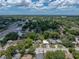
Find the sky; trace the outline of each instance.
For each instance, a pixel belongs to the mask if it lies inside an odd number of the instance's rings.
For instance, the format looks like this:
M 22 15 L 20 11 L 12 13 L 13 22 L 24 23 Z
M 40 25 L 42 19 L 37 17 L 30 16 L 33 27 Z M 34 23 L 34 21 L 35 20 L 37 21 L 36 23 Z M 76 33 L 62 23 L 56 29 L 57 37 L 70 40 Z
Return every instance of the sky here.
M 79 15 L 79 0 L 0 0 L 0 15 Z

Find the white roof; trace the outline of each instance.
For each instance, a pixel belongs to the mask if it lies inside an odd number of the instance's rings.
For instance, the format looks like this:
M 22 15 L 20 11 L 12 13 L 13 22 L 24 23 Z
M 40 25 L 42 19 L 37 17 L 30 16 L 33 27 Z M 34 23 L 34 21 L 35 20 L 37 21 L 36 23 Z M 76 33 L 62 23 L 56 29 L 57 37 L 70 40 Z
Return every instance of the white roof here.
M 55 40 L 59 43 L 62 43 L 62 41 L 58 39 L 59 40 Z
M 50 43 L 46 40 L 43 40 L 44 45 L 45 44 L 49 44 Z
M 9 43 L 14 42 L 11 40 L 6 41 Z

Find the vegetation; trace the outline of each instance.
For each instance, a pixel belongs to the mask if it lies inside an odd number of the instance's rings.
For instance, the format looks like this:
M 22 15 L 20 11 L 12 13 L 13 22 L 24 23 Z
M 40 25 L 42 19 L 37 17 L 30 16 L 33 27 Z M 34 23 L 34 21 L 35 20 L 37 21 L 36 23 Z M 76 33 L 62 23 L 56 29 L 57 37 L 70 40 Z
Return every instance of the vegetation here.
M 75 59 L 79 59 L 79 51 L 77 51 L 73 48 L 69 48 L 70 54 L 71 52 L 74 58 Z
M 75 59 L 79 59 L 79 51 L 77 51 L 73 53 Z
M 65 47 L 70 48 L 74 47 L 74 44 L 72 43 L 73 42 L 66 39 L 65 39 L 61 41 L 63 42 L 62 43 Z
M 48 51 L 45 55 L 44 59 L 65 59 L 65 55 L 63 51 L 59 51 L 51 52 Z
M 18 50 L 20 54 L 21 53 L 23 55 L 26 53 L 28 53 L 34 55 L 35 55 L 34 50 L 35 52 L 35 47 L 34 49 L 33 45 L 32 41 L 33 43 L 32 39 L 28 38 L 26 39 L 25 39 L 21 42 L 16 45 L 17 46 L 12 46 L 8 47 L 6 51 L 1 51 L 0 53 L 0 57 L 3 55 L 5 55 L 7 59 L 12 59 L 12 57 L 18 52 L 15 50 Z M 28 49 L 30 50 L 26 52 L 26 48 L 27 49 Z
M 16 50 L 15 46 L 11 46 L 9 47 L 8 47 L 5 53 L 6 58 L 8 59 L 12 59 L 12 57 L 15 53 L 16 54 L 15 48 Z
M 7 34 L 1 42 L 2 45 L 5 45 L 6 44 L 8 40 L 17 40 L 18 38 L 18 34 L 16 32 L 12 32 L 8 34 Z
M 27 48 L 28 49 L 30 50 L 26 53 L 29 53 L 34 55 L 35 46 L 34 48 L 33 44 L 33 41 L 40 40 L 41 40 L 41 41 L 50 39 L 50 38 L 55 40 L 59 39 L 63 42 L 61 44 L 68 48 L 71 48 L 68 50 L 72 53 L 73 53 L 75 59 L 79 59 L 79 53 L 75 51 L 73 50 L 75 49 L 71 49 L 74 47 L 74 44 L 71 42 L 75 41 L 75 37 L 78 36 L 79 36 L 79 17 L 77 16 L 73 17 L 75 16 L 72 17 L 71 15 L 70 17 L 66 16 L 13 16 L 7 17 L 9 16 L 2 17 L 1 15 L 0 20 L 0 30 L 4 28 L 5 28 L 7 29 L 10 24 L 19 20 L 26 20 L 26 23 L 23 25 L 22 30 L 22 31 L 24 34 L 22 38 L 22 42 L 19 42 L 16 46 L 12 46 L 8 47 L 9 48 L 5 51 L 0 52 L 0 56 L 5 55 L 7 56 L 7 59 L 11 59 L 13 55 L 17 53 L 16 50 L 18 50 L 22 55 L 25 54 Z M 55 52 L 47 52 L 45 55 L 45 59 L 65 59 L 65 56 L 63 51 L 57 51 Z M 8 40 L 13 40 L 13 41 L 18 39 L 18 34 L 16 32 L 12 32 L 8 34 L 7 34 L 1 42 L 0 40 L 0 43 L 4 45 L 6 44 Z M 21 24 L 17 25 L 20 26 L 21 26 Z

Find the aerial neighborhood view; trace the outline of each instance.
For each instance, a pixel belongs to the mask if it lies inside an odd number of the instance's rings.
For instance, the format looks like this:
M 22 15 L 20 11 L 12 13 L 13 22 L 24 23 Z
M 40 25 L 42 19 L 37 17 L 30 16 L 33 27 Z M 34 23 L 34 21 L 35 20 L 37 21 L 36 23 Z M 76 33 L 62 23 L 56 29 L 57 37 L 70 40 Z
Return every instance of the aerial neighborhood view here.
M 79 0 L 0 0 L 0 59 L 79 59 Z

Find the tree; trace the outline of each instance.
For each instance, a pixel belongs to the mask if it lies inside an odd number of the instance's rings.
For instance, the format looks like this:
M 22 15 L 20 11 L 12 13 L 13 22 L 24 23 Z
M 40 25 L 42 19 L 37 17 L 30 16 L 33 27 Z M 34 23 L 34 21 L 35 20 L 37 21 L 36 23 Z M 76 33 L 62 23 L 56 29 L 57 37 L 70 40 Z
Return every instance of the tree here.
M 31 32 L 27 34 L 27 37 L 34 40 L 36 36 L 36 33 L 35 32 Z
M 79 59 L 79 51 L 75 51 L 73 54 L 73 55 L 75 59 Z
M 51 32 L 48 31 L 44 31 L 44 33 L 43 34 L 45 39 L 51 38 L 49 36 L 49 34 Z
M 39 40 L 43 41 L 44 39 L 44 35 L 42 34 L 36 34 L 36 38 L 34 39 Z
M 30 48 L 30 46 L 31 48 L 33 44 L 33 40 L 29 38 L 26 38 L 28 39 L 24 39 L 21 43 L 18 43 L 16 47 L 20 52 L 22 54 L 24 54 L 26 49 Z
M 5 51 L 0 51 L 0 57 L 4 55 Z
M 62 44 L 66 47 L 69 48 L 70 47 L 74 47 L 74 45 L 71 40 L 70 42 L 67 37 L 66 39 L 62 40 Z
M 59 39 L 60 37 L 60 36 L 59 32 L 51 31 L 45 31 L 44 34 L 44 36 L 46 39 L 51 38 Z
M 69 52 L 71 53 L 75 52 L 75 48 L 69 48 Z
M 60 38 L 60 34 L 57 32 L 51 32 L 50 35 L 51 38 L 56 38 L 56 39 Z
M 8 47 L 5 53 L 5 54 L 7 58 L 8 59 L 12 59 L 12 56 L 16 53 L 15 49 L 16 50 L 15 46 L 12 46 Z
M 75 36 L 71 34 L 67 34 L 67 39 L 68 37 L 69 41 L 73 41 L 71 42 L 75 41 Z
M 12 33 L 7 34 L 4 39 L 5 40 L 17 40 L 18 36 L 19 35 L 15 32 L 10 32 Z
M 30 47 L 28 53 L 33 55 L 34 57 L 35 53 L 35 47 L 31 46 L 33 47 Z
M 33 42 L 33 40 L 29 38 L 28 38 L 24 40 L 24 43 L 27 44 L 25 45 L 29 47 L 32 46 Z
M 68 32 L 73 35 L 79 35 L 79 30 L 77 29 L 74 30 L 74 29 L 70 30 Z
M 5 43 L 9 40 L 17 40 L 18 36 L 19 35 L 15 32 L 10 32 L 12 33 L 7 34 L 4 38 L 2 42 L 2 44 L 7 44 Z

